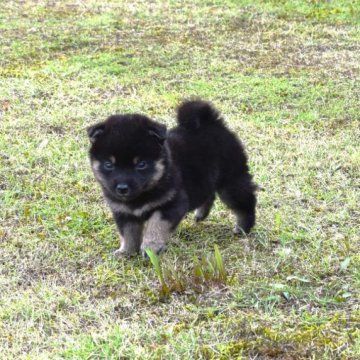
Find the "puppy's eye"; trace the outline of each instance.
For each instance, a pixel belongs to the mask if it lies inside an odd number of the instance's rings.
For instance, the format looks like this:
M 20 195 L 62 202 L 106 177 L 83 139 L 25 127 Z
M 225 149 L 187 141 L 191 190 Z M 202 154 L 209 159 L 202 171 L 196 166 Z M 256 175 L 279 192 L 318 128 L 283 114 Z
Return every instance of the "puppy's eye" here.
M 136 165 L 136 169 L 139 170 L 144 170 L 148 165 L 146 161 L 142 160 L 143 161 L 139 161 Z
M 105 161 L 103 164 L 103 168 L 107 171 L 112 171 L 114 168 L 114 164 L 110 161 Z

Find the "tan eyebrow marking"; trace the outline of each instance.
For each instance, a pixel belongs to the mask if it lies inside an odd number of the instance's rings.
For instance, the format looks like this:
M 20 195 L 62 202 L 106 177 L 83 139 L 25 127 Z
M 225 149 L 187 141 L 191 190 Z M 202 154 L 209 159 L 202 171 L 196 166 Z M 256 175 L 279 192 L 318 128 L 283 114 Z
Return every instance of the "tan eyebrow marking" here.
M 139 157 L 134 157 L 133 162 L 134 165 L 136 165 L 139 161 L 140 160 Z

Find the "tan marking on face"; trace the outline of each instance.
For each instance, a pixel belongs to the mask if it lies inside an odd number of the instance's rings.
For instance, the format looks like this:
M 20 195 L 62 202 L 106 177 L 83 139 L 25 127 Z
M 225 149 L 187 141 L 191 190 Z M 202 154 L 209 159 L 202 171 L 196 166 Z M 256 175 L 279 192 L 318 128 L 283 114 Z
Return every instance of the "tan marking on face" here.
M 110 162 L 111 161 L 114 165 L 116 161 L 116 158 L 115 157 L 111 155 L 109 158 Z
M 157 172 L 163 172 L 165 168 L 164 162 L 162 158 L 161 160 L 157 161 L 155 165 L 155 168 Z
M 153 176 L 151 181 L 151 185 L 155 185 L 162 177 L 164 175 L 165 167 L 163 160 L 163 158 L 155 163 L 155 172 Z
M 138 157 L 134 157 L 133 162 L 134 166 L 135 165 L 139 162 L 140 158 Z
M 94 171 L 98 171 L 100 167 L 101 163 L 101 162 L 97 160 L 93 160 L 91 166 L 92 164 L 92 167 Z
M 93 172 L 93 173 L 95 177 L 98 182 L 103 183 L 104 181 L 104 179 L 100 170 L 101 164 L 101 162 L 97 160 L 92 160 L 91 165 Z

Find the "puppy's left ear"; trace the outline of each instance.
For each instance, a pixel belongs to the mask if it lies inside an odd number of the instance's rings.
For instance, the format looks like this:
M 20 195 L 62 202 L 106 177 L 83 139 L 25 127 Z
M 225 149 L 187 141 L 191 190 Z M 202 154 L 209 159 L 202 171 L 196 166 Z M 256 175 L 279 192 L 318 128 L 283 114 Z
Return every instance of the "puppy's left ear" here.
M 87 128 L 87 133 L 89 137 L 91 143 L 94 143 L 104 131 L 105 127 L 105 123 L 103 122 L 96 124 Z
M 166 138 L 166 132 L 167 130 L 165 125 L 160 124 L 156 124 L 156 125 L 150 127 L 148 131 L 149 135 L 154 136 L 160 144 L 162 146 Z

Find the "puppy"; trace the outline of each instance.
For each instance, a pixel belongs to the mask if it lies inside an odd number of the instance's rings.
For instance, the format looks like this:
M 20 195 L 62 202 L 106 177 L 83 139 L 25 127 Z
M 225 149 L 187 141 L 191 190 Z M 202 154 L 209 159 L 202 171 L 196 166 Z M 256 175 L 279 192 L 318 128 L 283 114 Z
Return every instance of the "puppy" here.
M 143 115 L 136 114 L 116 115 L 111 116 L 105 121 L 88 128 L 88 133 L 91 143 L 89 154 L 92 170 L 103 191 L 104 196 L 111 210 L 121 236 L 121 247 L 113 253 L 118 257 L 128 256 L 151 249 L 157 254 L 165 249 L 170 236 L 186 213 L 195 210 L 195 221 L 202 221 L 208 216 L 216 195 L 234 212 L 237 220 L 234 232 L 248 233 L 255 224 L 256 187 L 249 172 L 246 153 L 239 139 L 228 129 L 219 113 L 210 103 L 199 101 L 184 101 L 179 107 L 177 113 L 178 126 L 167 132 L 165 126 Z

